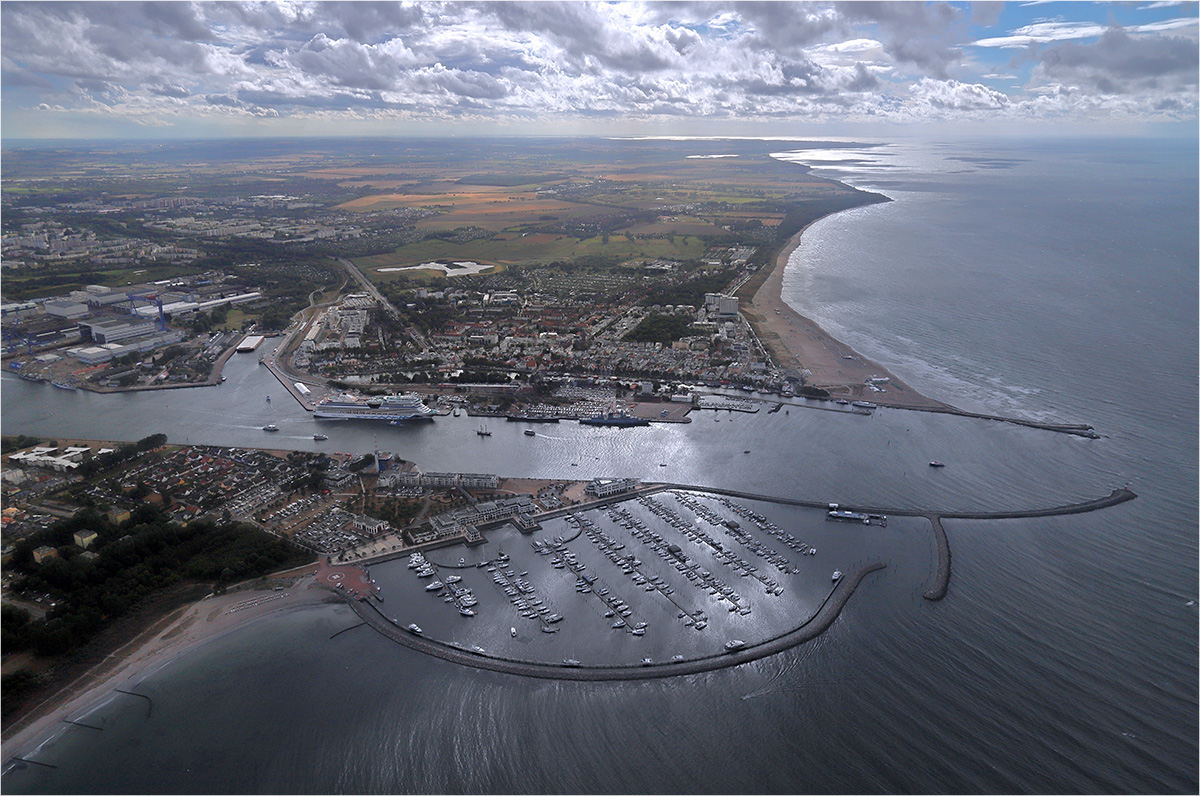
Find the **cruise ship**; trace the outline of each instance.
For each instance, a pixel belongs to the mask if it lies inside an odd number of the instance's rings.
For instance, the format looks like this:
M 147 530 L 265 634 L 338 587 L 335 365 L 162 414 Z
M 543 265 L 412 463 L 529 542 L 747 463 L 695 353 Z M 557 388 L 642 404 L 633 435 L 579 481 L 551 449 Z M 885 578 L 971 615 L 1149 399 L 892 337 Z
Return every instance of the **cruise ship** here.
M 348 393 L 337 397 L 333 397 L 322 400 L 315 406 L 314 417 L 333 419 L 374 419 L 392 421 L 404 421 L 430 418 L 435 411 L 424 404 L 420 395 L 412 393 L 406 393 L 381 396 L 359 397 Z

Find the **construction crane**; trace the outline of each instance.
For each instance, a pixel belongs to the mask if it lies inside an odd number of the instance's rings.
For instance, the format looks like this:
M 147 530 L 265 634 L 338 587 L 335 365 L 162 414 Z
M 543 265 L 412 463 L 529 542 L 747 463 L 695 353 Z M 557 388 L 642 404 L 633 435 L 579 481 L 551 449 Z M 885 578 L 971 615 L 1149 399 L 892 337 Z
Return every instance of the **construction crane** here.
M 158 327 L 159 331 L 167 331 L 168 329 L 165 317 L 162 299 L 156 295 L 155 299 L 158 309 Z

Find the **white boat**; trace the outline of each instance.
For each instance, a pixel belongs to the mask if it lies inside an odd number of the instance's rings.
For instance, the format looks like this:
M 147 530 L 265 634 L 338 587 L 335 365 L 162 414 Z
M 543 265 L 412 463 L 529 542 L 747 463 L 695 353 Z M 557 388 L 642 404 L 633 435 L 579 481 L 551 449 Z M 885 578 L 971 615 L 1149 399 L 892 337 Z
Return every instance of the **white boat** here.
M 419 636 L 423 631 L 419 626 L 414 623 L 410 623 L 406 628 L 409 632 Z
M 836 583 L 841 579 L 842 575 L 841 571 L 835 571 L 832 575 L 832 582 Z
M 463 579 L 457 575 L 452 575 L 447 577 L 445 583 L 456 583 L 461 581 Z
M 275 423 L 270 423 L 262 427 L 262 430 L 269 432 L 275 432 L 279 431 L 279 427 Z
M 323 441 L 328 439 L 327 435 L 321 434 L 314 434 L 313 437 L 314 441 Z
M 510 634 L 512 637 L 516 637 L 517 633 L 517 631 L 515 627 L 510 627 Z
M 435 580 L 427 585 L 425 588 L 426 591 L 435 591 L 440 590 L 443 586 L 442 582 Z
M 475 616 L 476 612 L 470 608 L 464 607 L 459 608 L 459 613 L 464 616 Z
M 430 418 L 435 412 L 424 404 L 421 396 L 414 393 L 404 393 L 382 396 L 362 397 L 349 393 L 340 396 L 327 398 L 317 403 L 313 413 L 314 417 L 333 419 L 377 419 L 391 421 L 405 421 Z

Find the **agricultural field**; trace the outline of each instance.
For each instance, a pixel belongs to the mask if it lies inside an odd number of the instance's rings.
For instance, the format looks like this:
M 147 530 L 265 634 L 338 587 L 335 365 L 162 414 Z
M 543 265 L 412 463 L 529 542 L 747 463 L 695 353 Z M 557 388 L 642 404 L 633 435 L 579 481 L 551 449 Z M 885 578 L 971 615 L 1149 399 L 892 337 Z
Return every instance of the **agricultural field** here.
M 509 188 L 483 186 L 467 188 L 456 185 L 442 193 L 394 193 L 365 196 L 339 205 L 337 209 L 364 212 L 401 208 L 436 208 L 442 211 L 439 215 L 420 220 L 416 227 L 432 231 L 451 230 L 459 227 L 474 226 L 497 232 L 517 227 L 590 217 L 598 213 L 596 208 L 555 199 L 539 198 L 535 191 L 517 192 Z

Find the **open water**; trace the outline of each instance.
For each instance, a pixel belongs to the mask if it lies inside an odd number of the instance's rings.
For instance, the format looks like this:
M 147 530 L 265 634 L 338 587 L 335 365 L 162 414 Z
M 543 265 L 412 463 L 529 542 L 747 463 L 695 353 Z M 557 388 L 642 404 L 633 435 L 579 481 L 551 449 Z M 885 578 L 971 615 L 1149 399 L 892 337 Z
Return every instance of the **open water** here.
M 145 677 L 135 687 L 155 700 L 150 718 L 143 700 L 112 694 L 76 719 L 104 726 L 103 731 L 65 725 L 35 751 L 5 749 L 5 792 L 1193 792 L 1197 791 L 1197 162 L 1195 142 L 1123 141 L 907 143 L 795 157 L 895 201 L 838 214 L 812 226 L 788 268 L 784 292 L 790 303 L 927 394 L 970 409 L 1094 425 L 1104 438 L 1088 440 L 994 422 L 882 409 L 869 419 L 803 408 L 753 415 L 694 413 L 694 423 L 625 430 L 542 425 L 530 439 L 518 424 L 489 421 L 490 439 L 473 434 L 479 419 L 446 417 L 419 428 L 318 423 L 295 406 L 253 356 L 233 359 L 225 386 L 153 394 L 98 396 L 3 380 L 3 431 L 131 440 L 162 430 L 175 442 L 265 446 L 264 422 L 280 424 L 271 446 L 363 452 L 382 447 L 427 469 L 571 478 L 624 475 L 815 499 L 949 510 L 1043 507 L 1089 499 L 1128 483 L 1140 499 L 1098 513 L 1036 520 L 947 521 L 954 575 L 944 602 L 921 599 L 932 573 L 929 538 L 913 532 L 911 550 L 885 554 L 888 569 L 865 580 L 831 630 L 809 644 L 751 664 L 696 676 L 632 683 L 547 682 L 468 669 L 420 655 L 363 629 L 329 637 L 358 621 L 346 606 L 329 605 L 275 616 L 196 650 Z M 8 762 L 18 750 L 57 769 Z M 317 427 L 332 439 L 312 442 Z

